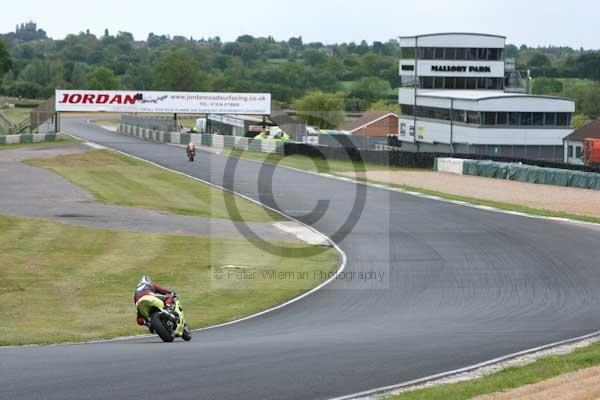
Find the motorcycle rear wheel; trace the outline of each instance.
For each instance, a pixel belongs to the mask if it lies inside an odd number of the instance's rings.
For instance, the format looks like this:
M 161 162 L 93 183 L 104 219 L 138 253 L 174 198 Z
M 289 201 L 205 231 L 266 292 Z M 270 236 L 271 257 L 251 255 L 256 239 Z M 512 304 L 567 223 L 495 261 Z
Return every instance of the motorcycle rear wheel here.
M 172 331 L 168 329 L 168 328 L 162 320 L 159 312 L 154 310 L 151 314 L 151 325 L 154 330 L 164 342 L 173 342 L 175 337 Z

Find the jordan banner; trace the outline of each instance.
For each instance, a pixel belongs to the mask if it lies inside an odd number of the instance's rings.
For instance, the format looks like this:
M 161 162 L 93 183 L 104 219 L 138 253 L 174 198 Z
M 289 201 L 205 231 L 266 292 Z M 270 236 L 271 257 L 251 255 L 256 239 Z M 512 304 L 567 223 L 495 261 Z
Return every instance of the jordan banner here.
M 56 90 L 56 112 L 106 112 L 129 113 L 157 113 L 226 114 L 270 115 L 271 111 L 271 95 L 266 93 L 210 93 L 146 91 L 107 91 L 85 90 Z

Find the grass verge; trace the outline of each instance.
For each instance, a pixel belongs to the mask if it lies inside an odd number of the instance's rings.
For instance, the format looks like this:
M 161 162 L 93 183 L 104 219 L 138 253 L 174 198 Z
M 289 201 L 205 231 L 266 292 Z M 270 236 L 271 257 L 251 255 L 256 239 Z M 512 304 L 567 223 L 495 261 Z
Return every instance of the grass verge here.
M 12 150 L 22 148 L 29 148 L 33 149 L 44 148 L 49 148 L 70 145 L 80 144 L 82 142 L 69 136 L 68 136 L 64 139 L 58 139 L 54 141 L 48 142 L 26 143 L 14 144 L 10 144 L 0 145 L 0 151 L 5 150 Z
M 322 275 L 313 271 L 331 272 L 337 266 L 337 254 L 334 249 L 323 248 L 323 252 L 303 258 L 290 257 L 291 252 L 305 245 L 284 243 L 278 255 L 269 255 L 246 241 L 170 235 L 118 232 L 79 227 L 41 220 L 0 216 L 0 242 L 4 244 L 0 257 L 0 328 L 0 345 L 15 345 L 89 340 L 136 334 L 148 332 L 135 324 L 135 307 L 132 300 L 133 291 L 140 275 L 149 274 L 158 282 L 175 289 L 182 300 L 190 325 L 195 328 L 228 321 L 265 309 L 297 296 L 320 283 Z M 244 266 L 246 273 L 257 272 L 258 279 L 231 279 L 214 283 L 214 270 L 223 265 Z M 262 279 L 260 274 L 265 268 L 284 273 L 306 273 L 307 279 Z
M 508 368 L 499 372 L 475 380 L 412 391 L 388 398 L 392 400 L 466 400 L 477 396 L 494 393 L 542 381 L 562 374 L 600 365 L 600 343 L 596 343 L 588 347 L 576 350 L 570 354 L 562 356 L 553 356 L 542 358 L 531 364 L 525 366 Z
M 25 161 L 30 165 L 47 169 L 90 191 L 97 198 L 105 203 L 162 210 L 184 215 L 204 216 L 227 219 L 232 219 L 226 208 L 226 200 L 236 201 L 242 220 L 250 222 L 267 222 L 284 219 L 281 215 L 269 211 L 251 202 L 236 196 L 197 182 L 189 178 L 169 172 L 147 163 L 107 150 L 97 150 L 84 153 L 60 156 L 49 159 L 38 159 Z
M 540 216 L 564 218 L 587 222 L 600 223 L 600 218 L 596 217 L 557 211 L 534 208 L 513 204 L 464 196 L 460 196 L 406 185 L 391 184 L 391 183 L 373 180 L 367 180 L 363 178 L 356 178 L 357 181 L 380 184 L 399 189 L 417 192 L 422 194 L 434 196 L 449 200 L 460 201 L 478 205 L 491 207 L 503 210 L 523 213 Z
M 356 168 L 367 171 L 396 171 L 423 170 L 421 169 L 406 168 L 396 167 L 390 167 L 372 163 L 358 163 L 350 161 L 340 160 L 327 160 L 300 155 L 294 155 L 286 156 L 249 151 L 244 151 L 229 149 L 223 149 L 222 155 L 237 157 L 245 159 L 291 167 L 310 172 L 319 172 L 334 174 L 339 173 L 354 172 Z
M 508 211 L 514 211 L 539 216 L 564 218 L 587 222 L 600 223 L 600 218 L 591 216 L 528 207 L 515 204 L 455 195 L 407 185 L 402 185 L 376 180 L 368 180 L 363 177 L 353 177 L 360 182 L 384 185 L 390 187 L 438 197 L 448 200 L 467 202 L 472 204 L 486 206 Z M 287 166 L 310 172 L 318 172 L 318 168 L 322 171 L 330 174 L 346 178 L 353 178 L 344 173 L 355 172 L 355 163 L 351 161 L 314 159 L 306 156 L 294 155 L 285 157 L 279 155 L 269 156 L 263 153 L 247 151 L 242 152 L 234 150 L 225 149 L 222 154 L 229 155 L 251 160 Z M 377 164 L 364 163 L 360 168 L 366 171 L 424 171 L 424 169 L 414 169 L 394 167 L 389 167 Z

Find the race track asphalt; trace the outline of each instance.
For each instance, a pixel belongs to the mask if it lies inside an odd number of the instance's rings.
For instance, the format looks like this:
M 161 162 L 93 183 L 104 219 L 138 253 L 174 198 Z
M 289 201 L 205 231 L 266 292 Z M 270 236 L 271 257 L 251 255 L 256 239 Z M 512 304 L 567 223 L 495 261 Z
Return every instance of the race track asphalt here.
M 345 272 L 371 272 L 384 279 L 360 280 L 352 274 L 289 306 L 238 324 L 196 333 L 191 343 L 161 344 L 155 337 L 97 344 L 0 349 L 0 399 L 127 399 L 131 398 L 198 399 L 324 399 L 407 381 L 489 360 L 500 356 L 600 330 L 600 231 L 599 227 L 536 219 L 476 209 L 371 187 L 366 190 L 364 207 L 354 227 L 340 229 L 351 214 L 360 185 L 266 165 L 262 172 L 273 173 L 271 197 L 267 178 L 258 180 L 261 164 L 240 160 L 235 171 L 234 190 L 257 199 L 261 197 L 291 216 L 301 216 L 314 208 L 318 200 L 329 200 L 327 211 L 301 219 L 325 234 L 335 236 L 348 258 Z M 80 120 L 63 119 L 64 131 L 221 185 L 228 158 L 202 152 L 195 163 L 186 162 L 183 148 L 147 142 L 111 133 Z

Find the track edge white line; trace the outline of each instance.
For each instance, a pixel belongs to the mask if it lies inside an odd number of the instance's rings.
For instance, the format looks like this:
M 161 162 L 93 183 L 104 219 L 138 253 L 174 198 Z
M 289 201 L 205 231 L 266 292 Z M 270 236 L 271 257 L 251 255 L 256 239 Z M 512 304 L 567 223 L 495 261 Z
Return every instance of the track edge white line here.
M 310 290 L 294 298 L 265 310 L 240 318 L 219 324 L 193 330 L 193 332 L 200 332 L 232 325 L 246 321 L 281 309 L 299 301 L 307 297 L 333 282 L 338 278 L 339 274 L 345 270 L 347 262 L 347 256 L 340 246 L 336 243 L 328 236 L 320 232 L 314 228 L 280 211 L 261 203 L 257 200 L 243 194 L 225 188 L 207 181 L 161 165 L 110 147 L 98 144 L 67 132 L 67 134 L 83 142 L 82 144 L 90 143 L 92 148 L 98 148 L 94 146 L 101 146 L 107 150 L 113 151 L 149 164 L 170 172 L 192 179 L 210 186 L 211 187 L 233 194 L 285 217 L 307 228 L 325 239 L 338 253 L 341 257 L 338 263 L 338 267 L 333 276 Z M 51 344 L 39 344 L 8 346 L 0 346 L 0 350 L 9 349 L 33 347 L 50 347 L 80 345 L 106 343 L 124 341 L 153 337 L 154 335 L 145 334 L 141 335 L 127 336 L 118 338 L 79 342 L 70 342 Z

